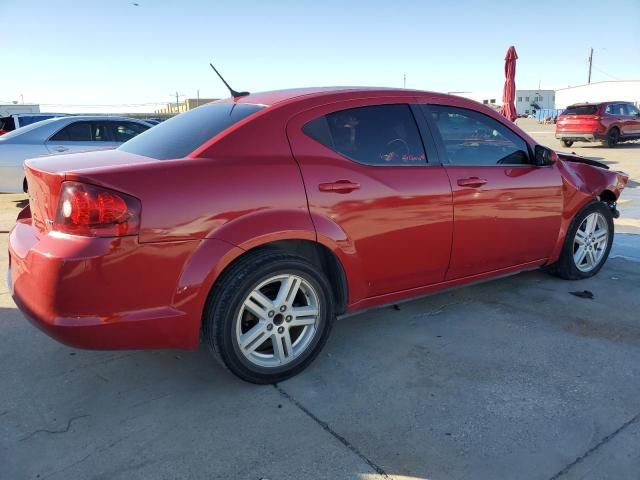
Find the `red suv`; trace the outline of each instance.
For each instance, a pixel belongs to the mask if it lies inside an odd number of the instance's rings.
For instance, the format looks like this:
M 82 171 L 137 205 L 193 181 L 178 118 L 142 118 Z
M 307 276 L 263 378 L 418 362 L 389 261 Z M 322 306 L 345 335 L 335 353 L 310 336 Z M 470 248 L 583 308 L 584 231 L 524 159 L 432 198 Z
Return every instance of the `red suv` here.
M 619 142 L 640 138 L 640 111 L 631 102 L 604 102 L 593 104 L 576 104 L 568 107 L 558 118 L 556 125 L 556 138 L 560 140 L 565 147 L 570 147 L 576 141 L 601 141 L 609 147 L 613 147 Z
M 29 205 L 21 212 L 9 240 L 9 283 L 16 304 L 36 326 L 68 345 L 93 349 L 198 348 L 202 338 L 217 359 L 240 378 L 257 383 L 278 382 L 300 371 L 312 361 L 328 338 L 335 316 L 489 278 L 545 266 L 567 279 L 593 276 L 604 264 L 613 240 L 615 204 L 629 177 L 600 164 L 577 156 L 557 155 L 489 108 L 460 97 L 409 90 L 324 88 L 258 93 L 211 103 L 167 120 L 113 150 L 28 159 Z

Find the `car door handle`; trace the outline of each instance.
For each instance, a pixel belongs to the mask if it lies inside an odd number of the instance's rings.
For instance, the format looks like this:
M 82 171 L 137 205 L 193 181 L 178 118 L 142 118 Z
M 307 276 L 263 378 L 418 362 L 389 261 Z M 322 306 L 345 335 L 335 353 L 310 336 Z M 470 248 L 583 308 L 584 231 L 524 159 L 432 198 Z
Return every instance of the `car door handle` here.
M 460 186 L 473 187 L 479 187 L 487 183 L 487 180 L 482 178 L 476 177 L 468 177 L 470 178 L 458 179 L 456 183 Z
M 360 184 L 346 180 L 340 180 L 335 182 L 323 183 L 319 184 L 319 190 L 322 192 L 332 192 L 344 194 L 349 193 L 360 188 Z
M 68 148 L 66 147 L 61 146 L 57 146 L 53 148 L 55 149 L 54 150 L 58 152 L 63 152 L 68 150 Z

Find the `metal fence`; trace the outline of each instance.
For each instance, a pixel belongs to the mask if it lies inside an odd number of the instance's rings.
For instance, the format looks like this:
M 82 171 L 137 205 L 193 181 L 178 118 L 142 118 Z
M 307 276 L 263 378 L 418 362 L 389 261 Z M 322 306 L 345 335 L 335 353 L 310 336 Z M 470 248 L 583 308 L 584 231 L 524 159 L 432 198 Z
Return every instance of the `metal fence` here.
M 540 122 L 547 120 L 553 121 L 557 120 L 557 117 L 562 113 L 564 109 L 541 109 L 536 112 L 536 119 Z

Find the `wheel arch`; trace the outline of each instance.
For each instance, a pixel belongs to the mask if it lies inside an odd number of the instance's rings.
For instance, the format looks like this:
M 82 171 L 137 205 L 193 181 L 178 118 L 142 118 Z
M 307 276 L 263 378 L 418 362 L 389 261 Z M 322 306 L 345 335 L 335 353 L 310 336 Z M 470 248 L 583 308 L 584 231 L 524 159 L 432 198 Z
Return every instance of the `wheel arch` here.
M 202 284 L 202 289 L 205 293 L 199 302 L 200 312 L 204 311 L 206 300 L 214 290 L 222 277 L 240 261 L 250 255 L 260 251 L 270 249 L 298 254 L 320 269 L 327 277 L 331 286 L 336 305 L 337 314 L 345 313 L 349 299 L 349 288 L 344 267 L 337 255 L 328 247 L 318 242 L 302 238 L 285 238 L 264 242 L 247 249 L 236 248 L 215 266 L 211 268 L 210 278 Z

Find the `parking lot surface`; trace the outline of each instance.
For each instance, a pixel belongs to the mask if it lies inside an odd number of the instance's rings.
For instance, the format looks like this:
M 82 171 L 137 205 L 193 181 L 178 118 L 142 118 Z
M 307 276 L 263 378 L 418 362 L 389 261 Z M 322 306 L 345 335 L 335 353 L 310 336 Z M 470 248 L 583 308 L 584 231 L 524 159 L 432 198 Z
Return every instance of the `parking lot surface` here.
M 631 144 L 612 149 L 575 144 L 571 150 L 632 174 L 620 206 L 614 255 L 595 278 L 570 283 L 537 271 L 495 280 L 339 320 L 326 347 L 310 368 L 295 378 L 275 386 L 253 386 L 237 380 L 215 363 L 205 351 L 90 352 L 63 347 L 31 326 L 14 306 L 3 280 L 0 291 L 0 479 L 354 479 L 640 479 L 640 253 L 640 144 Z M 24 195 L 0 195 L 0 252 L 6 252 L 8 233 Z M 538 140 L 557 148 L 552 127 L 519 120 Z M 593 300 L 570 295 L 570 291 L 593 291 Z M 8 259 L 1 255 L 0 270 L 4 281 Z

